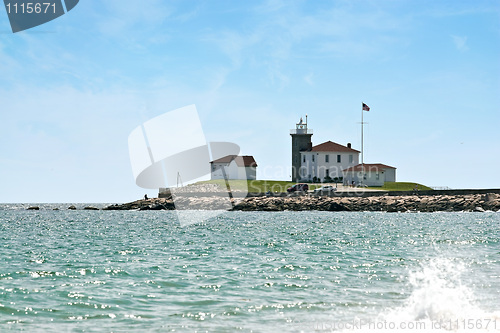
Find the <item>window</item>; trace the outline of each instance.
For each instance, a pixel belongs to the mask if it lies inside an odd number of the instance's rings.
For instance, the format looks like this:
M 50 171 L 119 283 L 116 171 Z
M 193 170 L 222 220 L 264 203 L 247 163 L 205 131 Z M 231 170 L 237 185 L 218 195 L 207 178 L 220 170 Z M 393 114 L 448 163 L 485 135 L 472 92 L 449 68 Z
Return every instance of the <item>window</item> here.
M 337 163 L 341 163 L 341 155 L 337 155 Z
M 329 178 L 329 169 L 326 169 L 325 173 L 327 178 L 328 176 Z M 327 156 L 328 156 L 328 155 L 327 154 Z
M 376 173 L 376 180 L 379 180 L 380 176 L 379 173 Z
M 353 155 L 351 155 L 353 154 L 349 155 L 349 163 L 352 164 L 353 162 Z
M 304 164 L 306 161 L 306 157 L 307 156 L 303 155 L 303 160 Z
M 312 155 L 312 162 L 314 162 L 315 158 L 314 160 L 314 155 Z
M 325 156 L 325 162 L 328 163 L 329 161 L 329 156 L 327 153 Z

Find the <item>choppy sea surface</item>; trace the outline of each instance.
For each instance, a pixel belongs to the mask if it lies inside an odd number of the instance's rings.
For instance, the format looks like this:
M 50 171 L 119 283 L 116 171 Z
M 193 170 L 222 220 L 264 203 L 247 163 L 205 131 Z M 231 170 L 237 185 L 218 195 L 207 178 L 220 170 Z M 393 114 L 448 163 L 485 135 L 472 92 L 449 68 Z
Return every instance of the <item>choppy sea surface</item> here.
M 326 212 L 224 212 L 201 223 L 181 224 L 173 211 L 91 211 L 62 209 L 54 212 L 51 205 L 42 206 L 40 211 L 28 211 L 24 205 L 0 205 L 0 331 L 53 332 L 242 332 L 421 331 L 500 331 L 500 213 L 414 213 Z M 193 211 L 187 213 L 196 216 L 204 213 Z

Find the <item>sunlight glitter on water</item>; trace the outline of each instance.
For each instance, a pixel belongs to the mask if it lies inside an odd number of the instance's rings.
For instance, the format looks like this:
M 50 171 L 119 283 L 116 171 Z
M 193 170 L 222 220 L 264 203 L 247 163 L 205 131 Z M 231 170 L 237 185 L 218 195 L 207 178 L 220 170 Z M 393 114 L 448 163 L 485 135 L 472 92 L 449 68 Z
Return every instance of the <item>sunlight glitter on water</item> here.
M 362 323 L 380 325 L 423 324 L 459 331 L 467 330 L 470 318 L 474 320 L 475 329 L 491 331 L 498 314 L 500 294 L 500 238 L 500 215 L 495 213 L 471 214 L 457 213 L 411 214 L 305 212 L 227 212 L 200 223 L 181 226 L 173 212 L 44 211 L 4 210 L 0 214 L 0 329 L 39 331 L 77 331 L 92 330 L 98 325 L 100 331 L 194 331 L 325 332 L 369 329 L 347 324 Z M 369 330 L 397 332 L 392 327 L 374 326 Z

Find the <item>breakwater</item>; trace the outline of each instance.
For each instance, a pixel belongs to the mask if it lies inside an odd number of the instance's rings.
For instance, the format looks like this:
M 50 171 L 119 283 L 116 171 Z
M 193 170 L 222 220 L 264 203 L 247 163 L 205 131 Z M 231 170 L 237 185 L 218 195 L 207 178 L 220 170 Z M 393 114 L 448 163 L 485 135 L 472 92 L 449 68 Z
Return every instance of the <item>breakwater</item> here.
M 176 196 L 175 201 L 171 198 L 159 198 L 144 200 L 139 200 L 125 204 L 108 206 L 104 210 L 161 210 L 190 209 L 212 210 L 217 209 L 240 211 L 298 211 L 307 210 L 330 211 L 359 211 L 414 212 L 459 211 L 500 211 L 500 193 L 487 192 L 483 194 L 471 194 L 405 195 L 370 195 L 365 193 L 365 196 L 347 196 L 343 197 L 335 196 L 296 195 L 288 196 L 255 196 L 242 199 L 233 199 L 231 203 L 224 196 Z

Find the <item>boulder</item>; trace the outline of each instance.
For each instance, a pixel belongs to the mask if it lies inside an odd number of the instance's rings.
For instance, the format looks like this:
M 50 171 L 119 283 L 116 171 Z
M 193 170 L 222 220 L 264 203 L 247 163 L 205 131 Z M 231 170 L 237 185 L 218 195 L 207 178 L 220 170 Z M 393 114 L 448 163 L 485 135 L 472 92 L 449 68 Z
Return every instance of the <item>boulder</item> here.
M 487 193 L 486 195 L 485 193 L 484 200 L 486 202 L 494 202 L 498 200 L 500 196 L 500 195 L 499 195 L 495 193 Z

